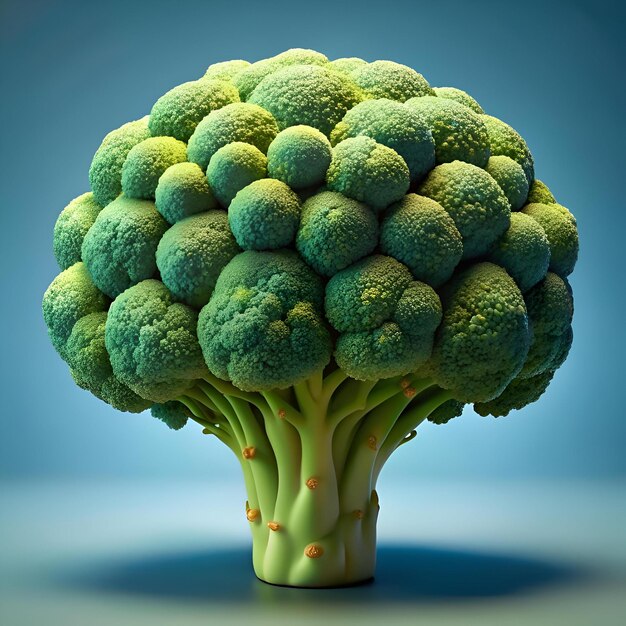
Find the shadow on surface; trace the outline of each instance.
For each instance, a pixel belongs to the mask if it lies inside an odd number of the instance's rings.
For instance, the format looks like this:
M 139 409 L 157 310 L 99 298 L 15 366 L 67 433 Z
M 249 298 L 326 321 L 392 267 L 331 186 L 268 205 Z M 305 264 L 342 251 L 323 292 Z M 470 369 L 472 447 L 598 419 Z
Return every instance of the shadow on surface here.
M 560 564 L 516 556 L 453 549 L 412 546 L 383 546 L 379 547 L 376 579 L 372 583 L 356 587 L 330 590 L 293 589 L 272 586 L 259 581 L 253 574 L 249 547 L 241 547 L 225 550 L 149 556 L 91 565 L 87 568 L 57 573 L 53 577 L 55 582 L 72 589 L 93 592 L 114 593 L 174 600 L 241 604 L 259 601 L 302 604 L 307 602 L 339 604 L 388 602 L 414 604 L 437 600 L 460 600 L 498 598 L 575 582 L 586 577 L 583 572 Z

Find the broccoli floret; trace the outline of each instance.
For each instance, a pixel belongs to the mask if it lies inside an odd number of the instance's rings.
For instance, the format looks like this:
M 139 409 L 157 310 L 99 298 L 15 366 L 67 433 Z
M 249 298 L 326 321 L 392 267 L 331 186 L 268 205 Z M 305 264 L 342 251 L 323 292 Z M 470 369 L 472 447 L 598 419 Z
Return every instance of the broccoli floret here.
M 345 73 L 350 74 L 354 71 L 368 64 L 366 61 L 360 58 L 356 57 L 345 57 L 336 59 L 330 62 L 330 64 L 333 68 L 337 70 Z
M 191 306 L 199 309 L 208 302 L 218 277 L 224 267 L 240 250 L 228 225 L 228 217 L 224 211 L 215 210 L 189 217 L 178 222 L 165 233 L 159 243 L 156 253 L 156 261 L 162 281 L 176 298 Z
M 398 153 L 366 136 L 360 136 L 342 141 L 333 148 L 332 160 L 327 173 L 326 180 L 329 189 L 365 203 L 376 210 L 382 210 L 390 204 L 402 198 L 410 187 L 410 174 L 406 163 Z
M 276 121 L 270 112 L 254 104 L 240 102 L 227 105 L 220 109 L 213 111 L 199 123 L 189 141 L 187 148 L 188 160 L 198 164 L 202 169 L 206 169 L 213 155 L 222 147 L 233 142 L 243 142 L 252 144 L 265 154 L 270 144 L 279 130 Z
M 293 242 L 298 226 L 300 215 L 300 202 L 298 197 L 286 184 L 274 179 L 261 179 L 254 182 L 239 191 L 229 206 L 228 216 L 230 227 L 239 246 L 246 250 L 260 250 L 275 249 L 287 246 Z
M 464 403 L 453 399 L 450 399 L 436 408 L 428 417 L 428 421 L 435 424 L 440 425 L 446 424 L 455 417 L 461 416 L 465 405 Z
M 233 80 L 242 72 L 251 65 L 249 61 L 243 60 L 233 60 L 229 61 L 219 62 L 210 65 L 207 69 L 202 79 Z
M 148 200 L 131 199 L 122 195 L 102 210 L 85 237 L 82 247 L 82 258 L 96 286 L 109 296 L 113 298 L 132 285 L 153 276 L 156 271 L 155 253 L 160 240 L 169 226 L 156 209 L 154 203 Z
M 526 202 L 529 204 L 533 203 L 552 204 L 556 203 L 555 198 L 546 184 L 536 178 L 530 186 L 530 187 Z
M 185 142 L 189 140 L 199 122 L 213 110 L 219 109 L 227 104 L 239 101 L 239 94 L 237 89 L 229 82 L 218 80 L 199 80 L 181 84 L 161 96 L 153 106 L 150 114 L 149 125 L 150 132 L 154 136 L 169 136 Z
M 434 94 L 430 86 L 424 77 L 413 69 L 405 65 L 385 60 L 379 60 L 361 66 L 353 70 L 350 75 L 356 83 L 365 93 L 369 98 L 384 98 L 404 102 L 410 98 Z
M 296 248 L 304 260 L 318 273 L 323 276 L 330 276 L 372 252 L 378 243 L 378 221 L 374 213 L 367 205 L 332 191 L 323 191 L 306 199 L 303 205 L 300 223 L 296 238 Z
M 474 98 L 464 91 L 460 89 L 452 87 L 434 87 L 433 90 L 436 96 L 457 102 L 467 107 L 478 114 L 483 114 L 484 111 L 478 102 Z
M 429 198 L 415 194 L 408 194 L 400 201 L 391 206 L 386 213 L 381 228 L 380 246 L 383 252 L 407 265 L 416 279 L 437 287 L 449 279 L 463 254 L 463 240 L 453 220 L 440 204 Z
M 89 192 L 77 197 L 68 204 L 63 210 L 55 223 L 53 239 L 53 247 L 56 260 L 62 270 L 66 269 L 81 260 L 81 248 L 85 235 L 91 227 L 102 208 L 96 201 L 93 194 Z
M 439 164 L 460 160 L 482 167 L 486 164 L 490 153 L 488 132 L 480 116 L 463 105 L 448 99 L 432 96 L 422 96 L 407 100 L 405 105 L 413 110 L 421 121 L 431 132 L 434 140 L 436 161 Z
M 175 401 L 169 401 L 164 403 L 157 403 L 152 405 L 151 410 L 152 416 L 166 424 L 171 430 L 180 430 L 187 424 L 189 417 L 189 411 L 182 403 Z
M 503 155 L 490 157 L 485 168 L 488 173 L 494 178 L 508 199 L 512 211 L 516 211 L 520 209 L 527 199 L 529 188 L 528 181 L 524 172 L 521 166 L 510 158 Z
M 332 153 L 331 145 L 327 137 L 320 131 L 310 126 L 302 125 L 295 125 L 280 132 L 269 146 L 267 154 L 267 168 L 270 177 L 280 180 L 295 190 L 303 189 L 321 184 L 325 179 L 326 173 L 331 161 Z
M 160 177 L 155 192 L 155 204 L 158 211 L 172 225 L 188 216 L 213 209 L 218 205 L 204 173 L 197 164 L 185 162 L 170 166 Z
M 436 201 L 450 214 L 463 238 L 463 258 L 467 259 L 485 254 L 509 226 L 510 218 L 510 207 L 505 195 L 491 176 L 479 167 L 459 161 L 440 165 L 434 168 L 419 188 L 419 193 Z
M 423 176 L 435 165 L 435 143 L 427 124 L 419 118 L 418 114 L 410 108 L 398 102 L 386 99 L 375 99 L 362 102 L 353 107 L 334 128 L 331 134 L 331 142 L 335 145 L 345 139 L 364 135 L 396 151 L 405 161 L 410 171 L 411 179 L 417 179 Z
M 518 163 L 523 169 L 529 182 L 532 183 L 534 176 L 534 164 L 532 155 L 524 139 L 509 125 L 495 117 L 488 115 L 482 115 L 481 118 L 486 127 L 489 136 L 490 152 L 491 156 L 495 156 L 502 155 L 507 156 Z

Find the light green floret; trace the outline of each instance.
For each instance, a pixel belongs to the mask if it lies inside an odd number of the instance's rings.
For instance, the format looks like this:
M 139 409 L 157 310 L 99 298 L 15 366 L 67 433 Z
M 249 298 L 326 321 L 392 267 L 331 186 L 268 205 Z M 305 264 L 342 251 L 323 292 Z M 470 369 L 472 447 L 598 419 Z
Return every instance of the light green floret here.
M 562 364 L 571 344 L 571 325 L 574 307 L 571 289 L 567 282 L 552 272 L 548 272 L 545 278 L 526 294 L 525 298 L 532 335 L 529 353 L 519 377 L 526 378 L 537 375 L 551 370 L 555 370 Z
M 302 125 L 295 125 L 280 132 L 269 146 L 267 154 L 267 165 L 269 176 L 280 180 L 288 185 L 293 189 L 302 189 L 322 183 L 325 179 L 326 172 L 331 162 L 332 150 L 329 140 L 322 132 L 310 126 Z
M 95 154 L 89 170 L 89 180 L 92 191 L 96 200 L 101 206 L 105 206 L 116 198 L 122 191 L 122 167 L 130 150 L 137 144 L 150 137 L 150 132 L 148 126 L 148 115 L 140 120 L 129 122 L 107 134 Z
M 523 169 L 519 164 L 508 157 L 503 155 L 490 157 L 485 168 L 485 169 L 496 181 L 508 199 L 512 211 L 516 211 L 520 209 L 526 201 L 529 189 L 529 184 Z
M 351 81 L 344 75 L 317 65 L 294 65 L 282 69 L 269 75 L 261 81 L 247 100 L 261 106 L 273 115 L 281 129 L 296 125 L 307 125 L 318 129 L 327 136 L 348 110 L 358 102 L 357 88 L 351 86 Z
M 509 228 L 496 243 L 489 256 L 490 260 L 503 267 L 516 282 L 521 292 L 525 292 L 542 279 L 546 274 L 550 261 L 550 245 L 547 237 L 542 227 L 530 217 L 522 213 L 514 212 L 511 216 Z
M 230 104 L 211 113 L 199 123 L 189 141 L 187 152 L 189 161 L 197 163 L 202 169 L 206 169 L 212 157 L 221 147 L 233 142 L 244 142 L 254 145 L 265 154 L 271 142 L 279 131 L 276 121 L 270 113 L 257 105 L 243 102 Z
M 385 60 L 378 60 L 355 69 L 350 75 L 358 86 L 371 98 L 386 98 L 403 102 L 410 98 L 434 94 L 433 90 L 423 76 L 408 66 Z
M 281 53 L 271 58 L 261 60 L 252 64 L 237 75 L 234 79 L 234 83 L 239 90 L 240 94 L 242 100 L 246 101 L 259 83 L 267 76 L 285 67 L 293 65 L 317 65 L 322 66 L 328 64 L 328 60 L 326 56 L 313 50 L 307 49 L 294 48 Z
M 576 220 L 572 214 L 564 206 L 555 203 L 551 204 L 532 203 L 525 206 L 521 211 L 531 217 L 539 223 L 545 232 L 549 241 L 551 251 L 550 270 L 563 277 L 567 276 L 573 271 L 578 257 L 579 241 Z
M 489 145 L 489 138 L 487 130 L 480 117 L 471 110 L 455 101 L 435 96 L 422 96 L 407 100 L 405 104 L 417 113 L 419 119 L 431 132 L 434 140 L 436 160 L 438 164 L 460 160 L 482 167 L 486 164 L 490 154 Z
M 89 391 L 95 396 L 119 410 L 135 413 L 141 412 L 148 408 L 151 403 L 135 393 L 114 375 L 105 345 L 105 326 L 107 318 L 107 312 L 96 312 L 85 316 L 78 320 L 74 326 L 66 345 L 67 360 L 73 379 L 79 387 Z
M 296 246 L 301 256 L 319 275 L 330 276 L 373 251 L 378 241 L 378 221 L 372 210 L 364 204 L 333 191 L 323 191 L 306 200 L 303 205 L 300 223 L 296 239 Z
M 342 72 L 349 74 L 358 69 L 368 64 L 366 61 L 360 58 L 356 57 L 337 58 L 329 63 L 335 69 Z
M 212 64 L 207 69 L 201 80 L 207 79 L 228 80 L 232 80 L 251 65 L 247 60 L 231 60 Z
M 151 137 L 134 146 L 128 154 L 122 168 L 122 190 L 127 198 L 154 199 L 159 179 L 166 170 L 174 164 L 186 161 L 186 146 L 183 142 L 171 137 Z
M 242 142 L 233 142 L 223 146 L 213 154 L 207 168 L 206 176 L 215 196 L 223 207 L 228 207 L 238 192 L 245 187 L 257 180 L 267 177 L 267 158 L 258 148 L 251 144 Z
M 188 409 L 182 403 L 175 401 L 170 401 L 166 402 L 153 404 L 151 408 L 151 413 L 153 417 L 163 422 L 172 430 L 180 430 L 186 425 L 188 420 L 191 415 Z
M 552 204 L 556 203 L 555 198 L 546 184 L 535 178 L 530 186 L 530 187 L 527 199 L 527 203 L 533 203 Z
M 350 377 L 362 380 L 375 380 L 404 374 L 415 370 L 426 362 L 431 353 L 434 333 L 441 320 L 441 304 L 435 291 L 427 285 L 413 280 L 407 268 L 394 259 L 380 255 L 374 255 L 358 262 L 334 275 L 327 284 L 325 305 L 327 318 L 340 334 L 336 344 L 335 361 Z
M 84 238 L 102 208 L 90 192 L 77 197 L 68 204 L 60 214 L 54 226 L 53 247 L 55 257 L 61 269 L 66 269 L 75 263 L 81 261 L 81 249 Z
M 63 359 L 67 359 L 66 344 L 76 322 L 81 318 L 91 313 L 103 311 L 108 307 L 109 300 L 94 284 L 84 263 L 78 262 L 57 275 L 45 292 L 42 303 L 43 315 L 51 343 Z
M 223 268 L 240 250 L 230 230 L 226 213 L 220 210 L 215 210 L 189 217 L 175 224 L 163 235 L 156 252 L 156 262 L 163 282 L 176 298 L 195 308 L 200 308 L 208 302 L 218 277 Z
M 404 198 L 389 208 L 382 223 L 380 242 L 381 251 L 403 263 L 409 268 L 416 279 L 437 287 L 449 279 L 463 254 L 463 240 L 453 220 L 440 204 L 429 198 L 415 194 L 407 194 Z
M 114 374 L 136 393 L 147 399 L 157 402 L 164 402 L 180 394 L 206 373 L 206 369 L 196 335 L 197 314 L 192 308 L 174 301 L 168 289 L 158 280 L 150 279 L 133 286 L 117 297 L 110 307 L 105 329 L 105 344 L 109 354 Z
M 410 174 L 408 166 L 402 157 L 392 149 L 377 142 L 369 137 L 360 136 L 342 141 L 333 148 L 331 163 L 327 172 L 326 182 L 329 189 L 363 202 L 377 210 L 381 210 L 404 196 L 410 185 Z
M 486 402 L 498 396 L 519 372 L 524 364 L 529 345 L 529 331 L 524 300 L 513 279 L 499 266 L 487 262 L 476 264 L 458 274 L 444 286 L 440 294 L 443 305 L 443 320 L 437 331 L 429 368 L 436 381 L 441 387 L 451 390 L 455 399 L 465 402 Z
M 169 225 L 159 213 L 151 201 L 128 198 L 122 195 L 102 210 L 84 239 L 82 249 L 82 256 L 86 266 L 94 282 L 101 291 L 114 298 L 130 286 L 153 276 L 156 271 L 155 253 L 159 242 Z
M 155 204 L 157 209 L 169 223 L 173 224 L 191 215 L 215 208 L 217 203 L 204 173 L 196 163 L 183 162 L 171 166 L 160 176 L 155 193 Z
M 334 145 L 348 138 L 364 135 L 396 151 L 406 162 L 413 180 L 420 178 L 435 166 L 435 143 L 428 127 L 413 110 L 398 102 L 387 99 L 372 99 L 360 103 L 347 112 L 331 133 L 331 141 Z
M 442 98 L 455 101 L 469 108 L 477 114 L 484 114 L 484 111 L 478 102 L 474 98 L 464 91 L 460 89 L 452 87 L 434 87 L 433 90 L 436 96 Z
M 227 104 L 239 101 L 239 94 L 236 88 L 228 82 L 219 80 L 199 80 L 184 83 L 175 87 L 159 98 L 152 108 L 150 115 L 149 128 L 153 136 L 170 136 L 185 142 L 189 140 L 198 123 L 213 110 L 219 109 Z
M 487 129 L 489 137 L 490 150 L 491 156 L 505 155 L 509 157 L 518 163 L 523 169 L 529 182 L 532 183 L 534 176 L 534 167 L 532 155 L 524 139 L 510 126 L 497 118 L 487 115 L 482 115 L 481 118 Z
M 237 256 L 224 268 L 217 282 L 212 298 L 200 313 L 198 324 L 198 336 L 209 370 L 222 379 L 230 380 L 240 389 L 251 391 L 289 387 L 322 370 L 330 360 L 332 344 L 322 316 L 323 286 L 321 278 L 301 260 L 295 252 L 286 251 L 268 252 L 247 251 Z
M 239 191 L 229 206 L 228 215 L 230 227 L 238 244 L 245 250 L 264 250 L 281 248 L 288 246 L 294 241 L 300 218 L 300 202 L 298 196 L 286 185 L 280 181 L 268 178 L 256 181 Z
M 510 212 L 508 200 L 493 178 L 482 169 L 474 165 L 459 161 L 438 165 L 428 176 L 419 189 L 419 193 L 435 200 L 450 214 L 463 238 L 464 258 L 470 258 L 485 254 L 509 226 Z

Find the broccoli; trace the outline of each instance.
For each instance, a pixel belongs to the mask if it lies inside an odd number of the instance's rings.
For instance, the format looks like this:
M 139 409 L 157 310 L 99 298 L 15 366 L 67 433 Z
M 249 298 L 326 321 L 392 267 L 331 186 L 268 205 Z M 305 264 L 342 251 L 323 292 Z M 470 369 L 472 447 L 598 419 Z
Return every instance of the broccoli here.
M 573 296 L 568 280 L 578 257 L 577 221 L 534 174 L 534 162 L 526 142 L 511 126 L 488 114 L 470 94 L 453 87 L 431 88 L 424 76 L 402 64 L 349 57 L 333 60 L 314 50 L 294 49 L 254 63 L 238 60 L 213 63 L 204 76 L 171 89 L 153 104 L 150 115 L 110 132 L 95 153 L 89 172 L 90 189 L 62 210 L 54 229 L 53 252 L 61 271 L 43 295 L 43 315 L 51 342 L 77 385 L 120 411 L 150 414 L 173 431 L 196 424 L 233 451 L 242 468 L 247 494 L 245 513 L 253 536 L 253 568 L 261 580 L 289 586 L 324 587 L 357 583 L 374 575 L 378 476 L 394 451 L 414 438 L 418 426 L 428 421 L 439 428 L 473 407 L 480 416 L 504 416 L 537 400 L 546 390 L 572 347 Z

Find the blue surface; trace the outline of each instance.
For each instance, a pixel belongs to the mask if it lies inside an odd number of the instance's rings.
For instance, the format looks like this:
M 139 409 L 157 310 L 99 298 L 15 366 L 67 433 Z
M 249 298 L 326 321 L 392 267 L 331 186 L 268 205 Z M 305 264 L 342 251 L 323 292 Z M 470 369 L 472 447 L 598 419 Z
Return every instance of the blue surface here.
M 149 417 L 120 414 L 75 387 L 66 369 L 47 341 L 40 311 L 40 297 L 56 271 L 51 249 L 52 229 L 57 215 L 69 200 L 87 190 L 89 161 L 106 132 L 147 113 L 158 96 L 174 85 L 198 77 L 211 62 L 235 58 L 255 60 L 294 46 L 316 48 L 331 57 L 354 55 L 370 60 L 386 58 L 408 64 L 424 74 L 433 85 L 454 85 L 468 90 L 487 110 L 513 125 L 527 140 L 535 157 L 537 173 L 579 220 L 582 255 L 572 280 L 576 303 L 574 349 L 543 400 L 522 412 L 494 422 L 469 413 L 446 427 L 426 426 L 416 441 L 400 450 L 388 474 L 476 478 L 528 476 L 626 476 L 623 448 L 626 426 L 622 397 L 624 362 L 624 234 L 626 227 L 623 187 L 625 85 L 623 79 L 624 51 L 620 28 L 624 16 L 614 2 L 438 3 L 393 2 L 367 3 L 329 2 L 219 3 L 123 2 L 96 3 L 35 1 L 2 3 L 0 10 L 2 98 L 0 102 L 2 202 L 1 254 L 3 431 L 0 440 L 0 473 L 5 476 L 197 476 L 238 471 L 226 451 L 191 428 L 173 434 Z

